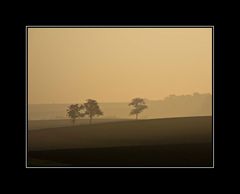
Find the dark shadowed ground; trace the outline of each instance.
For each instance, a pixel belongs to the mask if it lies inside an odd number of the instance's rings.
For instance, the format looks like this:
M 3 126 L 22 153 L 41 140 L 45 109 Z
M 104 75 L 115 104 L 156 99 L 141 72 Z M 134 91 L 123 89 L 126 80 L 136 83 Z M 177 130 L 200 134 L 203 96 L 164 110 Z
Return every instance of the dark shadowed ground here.
M 29 166 L 43 166 L 47 164 L 50 166 L 68 166 L 101 167 L 130 167 L 132 166 L 141 167 L 205 167 L 212 166 L 212 147 L 211 143 L 198 143 L 200 144 L 167 145 L 145 146 L 120 147 L 100 148 L 72 149 L 60 150 L 38 151 L 29 152 L 30 159 L 29 160 Z M 36 158 L 44 160 L 48 160 L 47 162 L 37 163 L 30 158 Z
M 90 125 L 81 125 L 73 127 L 64 127 L 44 129 L 29 131 L 28 151 L 28 166 L 90 166 L 100 167 L 109 166 L 121 166 L 126 167 L 133 166 L 140 167 L 138 166 L 151 167 L 156 166 L 163 167 L 167 166 L 172 167 L 188 167 L 192 166 L 197 167 L 212 166 L 212 117 L 204 117 L 174 118 L 131 121 L 124 121 L 112 123 L 102 123 Z

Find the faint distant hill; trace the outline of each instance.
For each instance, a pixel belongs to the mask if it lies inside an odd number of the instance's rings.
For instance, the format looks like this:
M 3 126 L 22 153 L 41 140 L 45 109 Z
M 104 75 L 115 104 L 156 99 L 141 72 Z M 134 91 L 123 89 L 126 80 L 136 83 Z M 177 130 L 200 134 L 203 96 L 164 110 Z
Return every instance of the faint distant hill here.
M 145 99 L 149 109 L 144 110 L 139 116 L 140 119 L 164 118 L 169 117 L 174 117 L 197 116 L 205 116 L 212 115 L 212 94 L 203 94 L 195 93 L 192 95 L 171 95 L 167 97 L 162 100 L 151 100 Z M 69 104 L 30 104 L 28 107 L 28 116 L 29 120 L 59 119 L 66 119 L 66 109 Z M 101 118 L 115 119 L 120 118 L 134 118 L 129 115 L 130 109 L 131 109 L 128 105 L 129 102 L 120 102 L 118 103 L 99 103 L 100 106 L 104 113 L 104 116 L 100 117 Z

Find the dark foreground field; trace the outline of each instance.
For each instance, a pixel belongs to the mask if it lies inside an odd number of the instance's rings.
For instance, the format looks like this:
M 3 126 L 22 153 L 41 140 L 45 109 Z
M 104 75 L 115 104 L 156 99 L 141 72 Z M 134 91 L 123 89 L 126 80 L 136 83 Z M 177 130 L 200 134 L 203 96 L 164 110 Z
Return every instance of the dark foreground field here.
M 211 117 L 193 117 L 191 118 L 185 118 L 159 119 L 132 121 L 126 121 L 111 123 L 105 123 L 89 125 L 84 125 L 73 127 L 67 127 L 35 130 L 29 132 L 28 149 L 28 166 L 70 166 L 107 167 L 129 167 L 133 166 L 138 167 L 167 167 L 203 167 L 212 166 L 212 122 Z
M 29 166 L 67 166 L 90 167 L 132 167 L 130 166 L 140 167 L 199 167 L 197 166 L 204 167 L 212 166 L 212 147 L 211 143 L 200 143 L 196 144 L 174 145 L 139 146 L 123 147 L 99 148 L 72 149 L 60 150 L 38 151 L 29 152 Z M 31 158 L 38 158 L 40 161 L 35 161 Z

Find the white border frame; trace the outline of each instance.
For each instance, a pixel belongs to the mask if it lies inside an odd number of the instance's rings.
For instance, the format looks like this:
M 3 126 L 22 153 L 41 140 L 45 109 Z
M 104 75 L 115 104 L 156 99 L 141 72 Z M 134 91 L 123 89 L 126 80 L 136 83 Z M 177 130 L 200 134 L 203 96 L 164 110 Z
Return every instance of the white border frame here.
M 215 166 L 215 148 L 214 144 L 215 142 L 214 117 L 214 64 L 215 60 L 214 59 L 215 55 L 214 44 L 214 38 L 215 34 L 214 25 L 160 25 L 108 25 L 28 25 L 30 26 L 25 26 L 25 64 L 26 80 L 25 78 L 26 93 L 25 104 L 26 112 L 25 119 L 26 117 L 25 124 L 26 125 L 25 132 L 25 168 L 74 168 L 127 168 L 186 168 L 184 169 L 191 168 L 214 168 Z M 119 166 L 113 167 L 67 167 L 69 166 L 63 167 L 49 167 L 45 166 L 41 167 L 31 167 L 27 165 L 28 159 L 28 155 L 27 157 L 28 151 L 28 28 L 211 28 L 212 30 L 212 136 L 213 166 L 207 167 L 133 167 L 123 167 Z

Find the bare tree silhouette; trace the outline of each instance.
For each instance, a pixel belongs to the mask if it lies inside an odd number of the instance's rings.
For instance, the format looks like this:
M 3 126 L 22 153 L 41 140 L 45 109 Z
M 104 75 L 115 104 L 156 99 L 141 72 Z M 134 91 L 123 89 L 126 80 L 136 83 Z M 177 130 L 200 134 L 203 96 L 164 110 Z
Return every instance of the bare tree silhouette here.
M 100 108 L 96 100 L 88 99 L 86 103 L 83 104 L 83 105 L 85 109 L 85 115 L 88 115 L 89 117 L 89 124 L 93 123 L 92 122 L 92 120 L 94 116 L 98 116 L 103 115 L 103 113 Z
M 133 106 L 135 108 L 131 110 L 130 115 L 136 115 L 136 119 L 138 119 L 138 114 L 142 112 L 143 110 L 147 108 L 147 104 L 146 106 L 144 99 L 140 98 L 134 98 L 129 104 L 129 106 Z

